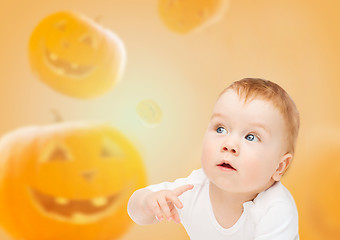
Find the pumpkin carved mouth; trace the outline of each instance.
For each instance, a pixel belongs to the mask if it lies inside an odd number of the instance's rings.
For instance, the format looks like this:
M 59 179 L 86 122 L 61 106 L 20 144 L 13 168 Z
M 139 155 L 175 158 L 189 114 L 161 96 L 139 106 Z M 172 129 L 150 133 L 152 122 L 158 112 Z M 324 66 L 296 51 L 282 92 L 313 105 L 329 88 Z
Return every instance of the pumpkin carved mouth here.
M 44 58 L 48 66 L 55 72 L 59 75 L 65 75 L 72 78 L 81 78 L 90 73 L 94 68 L 93 66 L 82 66 L 75 63 L 71 63 L 65 60 L 59 58 L 58 55 L 46 49 L 45 50 L 45 58 Z
M 78 200 L 56 197 L 45 194 L 37 190 L 31 189 L 30 193 L 38 206 L 38 208 L 48 215 L 53 215 L 53 217 L 65 221 L 70 221 L 74 223 L 82 224 L 99 220 L 103 216 L 112 212 L 115 205 L 114 203 L 118 200 L 120 194 L 114 194 L 104 197 L 99 197 L 86 200 Z

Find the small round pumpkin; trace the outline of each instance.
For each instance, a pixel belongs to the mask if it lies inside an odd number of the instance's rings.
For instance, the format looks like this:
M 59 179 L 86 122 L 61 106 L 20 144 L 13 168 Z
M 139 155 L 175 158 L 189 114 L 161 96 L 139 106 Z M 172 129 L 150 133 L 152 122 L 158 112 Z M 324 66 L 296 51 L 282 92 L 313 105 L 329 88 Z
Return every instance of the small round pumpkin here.
M 14 237 L 19 239 L 34 240 L 54 240 L 67 239 L 96 240 L 109 240 L 117 238 L 126 232 L 131 222 L 126 210 L 128 199 L 135 190 L 146 185 L 146 175 L 140 154 L 129 140 L 121 133 L 110 125 L 89 123 L 60 123 L 55 125 L 27 127 L 17 130 L 6 135 L 0 140 L 0 225 Z
M 125 64 L 125 49 L 123 44 L 117 35 L 96 23 L 92 20 L 81 15 L 69 12 L 58 12 L 47 17 L 41 21 L 32 33 L 29 42 L 29 60 L 33 72 L 37 74 L 40 80 L 55 90 L 67 95 L 78 98 L 91 98 L 102 94 L 108 91 L 120 80 Z
M 177 33 L 185 34 L 193 31 L 197 31 L 217 22 L 222 18 L 229 4 L 229 0 L 159 0 L 158 10 L 162 21 L 169 29 Z
M 150 127 L 154 127 L 160 123 L 162 118 L 162 111 L 160 107 L 154 100 L 150 99 L 146 99 L 142 100 L 137 104 L 136 111 L 140 119 L 146 126 Z

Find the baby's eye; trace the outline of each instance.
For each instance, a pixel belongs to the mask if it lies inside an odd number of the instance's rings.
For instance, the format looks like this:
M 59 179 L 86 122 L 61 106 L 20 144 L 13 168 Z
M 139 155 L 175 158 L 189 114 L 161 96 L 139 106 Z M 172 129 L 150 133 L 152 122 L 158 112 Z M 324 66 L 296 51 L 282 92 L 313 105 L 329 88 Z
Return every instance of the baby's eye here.
M 224 134 L 228 132 L 222 127 L 218 127 L 216 130 L 217 134 L 218 133 Z
M 258 142 L 259 140 L 256 136 L 252 134 L 249 134 L 245 136 L 245 139 L 249 141 L 251 141 Z

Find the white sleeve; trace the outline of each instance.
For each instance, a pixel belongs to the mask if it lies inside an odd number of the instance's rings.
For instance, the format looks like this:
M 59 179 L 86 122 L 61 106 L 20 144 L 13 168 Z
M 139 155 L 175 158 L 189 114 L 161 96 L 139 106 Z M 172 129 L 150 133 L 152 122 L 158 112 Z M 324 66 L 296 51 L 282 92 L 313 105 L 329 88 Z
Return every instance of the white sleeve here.
M 255 240 L 299 240 L 298 227 L 298 217 L 294 209 L 288 204 L 284 202 L 279 202 L 274 205 L 268 209 L 264 215 L 257 224 L 255 234 Z
M 165 182 L 157 184 L 151 185 L 147 187 L 146 188 L 154 192 L 162 190 L 172 190 L 178 187 L 188 184 L 194 184 L 201 183 L 205 176 L 202 169 L 197 169 L 199 170 L 194 170 L 189 176 L 185 178 L 181 178 L 177 179 L 173 182 Z
M 146 188 L 154 192 L 162 190 L 172 190 L 178 187 L 188 184 L 192 184 L 195 186 L 194 189 L 183 193 L 183 194 L 178 197 L 179 199 L 182 203 L 184 207 L 181 209 L 177 209 L 181 220 L 182 224 L 184 224 L 190 204 L 192 197 L 194 196 L 193 191 L 195 191 L 196 187 L 200 185 L 206 178 L 202 169 L 197 169 L 199 170 L 195 170 L 186 178 L 181 178 L 177 179 L 173 182 L 165 182 L 158 184 L 151 185 L 147 187 Z
M 185 178 L 179 178 L 181 179 L 177 179 L 173 182 L 164 182 L 157 184 L 151 185 L 147 187 L 146 188 L 153 192 L 154 192 L 162 190 L 172 190 L 183 185 L 187 184 L 187 179 Z

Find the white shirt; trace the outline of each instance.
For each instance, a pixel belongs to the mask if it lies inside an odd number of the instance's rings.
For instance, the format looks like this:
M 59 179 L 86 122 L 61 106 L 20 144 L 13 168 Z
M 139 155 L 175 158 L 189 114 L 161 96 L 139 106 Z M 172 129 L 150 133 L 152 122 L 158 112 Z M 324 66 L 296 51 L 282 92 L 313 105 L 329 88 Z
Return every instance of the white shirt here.
M 195 188 L 182 194 L 179 198 L 183 204 L 183 208 L 178 210 L 181 221 L 191 240 L 280 240 L 299 240 L 298 227 L 298 215 L 296 206 L 293 198 L 287 189 L 279 182 L 277 182 L 264 192 L 259 193 L 257 197 L 252 201 L 245 202 L 243 205 L 243 213 L 236 223 L 231 227 L 226 229 L 221 226 L 215 218 L 210 200 L 209 191 L 209 180 L 204 173 L 202 169 L 192 171 L 189 177 L 177 179 L 173 182 L 166 182 L 149 186 L 146 188 L 154 192 L 165 189 L 172 190 L 180 186 L 188 184 L 193 184 Z

